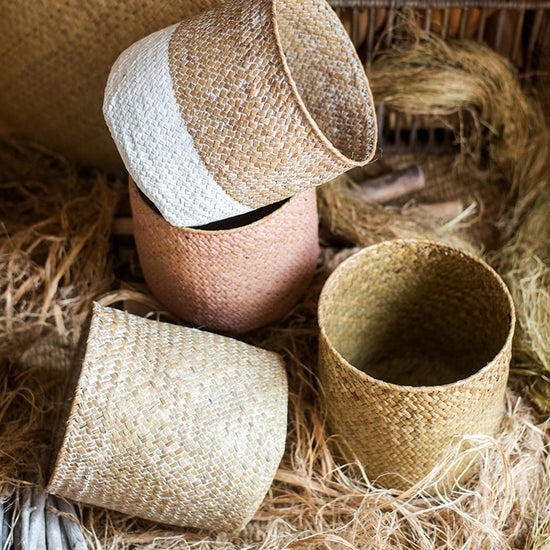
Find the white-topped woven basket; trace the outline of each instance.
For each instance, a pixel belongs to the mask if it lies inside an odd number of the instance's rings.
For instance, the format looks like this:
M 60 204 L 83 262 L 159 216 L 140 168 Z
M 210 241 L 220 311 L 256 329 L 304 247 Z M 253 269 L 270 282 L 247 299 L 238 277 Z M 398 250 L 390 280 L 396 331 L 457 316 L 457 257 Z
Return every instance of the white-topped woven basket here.
M 176 226 L 201 225 L 244 213 L 289 197 L 311 186 L 320 184 L 353 167 L 366 164 L 374 155 L 376 143 L 376 123 L 371 93 L 363 67 L 341 22 L 325 0 L 231 0 L 225 4 L 146 37 L 123 52 L 112 69 L 105 92 L 104 115 L 127 168 L 137 185 L 154 204 L 169 223 Z

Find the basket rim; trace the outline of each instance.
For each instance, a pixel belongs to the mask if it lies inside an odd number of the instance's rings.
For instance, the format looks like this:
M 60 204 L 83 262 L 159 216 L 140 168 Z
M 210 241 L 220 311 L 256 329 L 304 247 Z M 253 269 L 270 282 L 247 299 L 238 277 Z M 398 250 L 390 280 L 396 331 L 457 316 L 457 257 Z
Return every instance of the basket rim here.
M 200 226 L 179 226 L 173 225 L 163 216 L 144 201 L 141 193 L 145 194 L 139 187 L 130 174 L 128 174 L 128 183 L 131 188 L 130 193 L 135 193 L 136 197 L 149 212 L 151 216 L 168 225 L 174 230 L 191 234 L 195 234 L 205 236 L 211 236 L 212 238 L 243 233 L 254 229 L 256 226 L 268 223 L 295 205 L 298 199 L 309 193 L 316 200 L 316 191 L 315 187 L 311 187 L 282 200 L 280 205 L 272 211 L 256 220 L 246 224 L 227 229 L 201 229 Z M 213 224 L 218 222 L 209 222 Z M 251 210 L 248 213 L 255 211 Z M 220 222 L 224 220 L 217 220 Z
M 438 240 L 418 238 L 399 238 L 380 242 L 362 249 L 343 261 L 330 275 L 324 283 L 319 300 L 318 309 L 318 321 L 320 336 L 331 352 L 349 369 L 357 376 L 364 381 L 378 386 L 393 392 L 410 393 L 429 393 L 438 394 L 450 391 L 474 383 L 483 378 L 493 369 L 506 350 L 511 350 L 515 330 L 516 318 L 514 303 L 509 289 L 498 273 L 486 262 L 474 254 Z M 508 333 L 504 343 L 489 362 L 469 376 L 450 383 L 431 386 L 422 385 L 416 386 L 396 384 L 376 378 L 355 366 L 342 356 L 332 343 L 322 323 L 321 307 L 327 299 L 326 291 L 328 282 L 337 277 L 341 267 L 356 261 L 358 257 L 369 253 L 376 249 L 386 248 L 400 243 L 426 245 L 443 248 L 453 252 L 458 253 L 479 264 L 493 276 L 498 282 L 500 287 L 507 299 L 510 311 L 510 316 Z
M 374 100 L 365 70 L 351 39 L 345 30 L 340 20 L 327 0 L 316 0 L 320 5 L 324 5 L 328 12 L 330 17 L 342 27 L 339 39 L 341 45 L 346 47 L 355 66 L 354 71 L 364 82 L 367 92 L 367 100 L 371 108 L 372 117 L 367 117 L 365 109 L 365 118 L 368 122 L 369 129 L 373 136 L 371 146 L 361 158 L 357 160 L 343 153 L 328 137 L 323 131 L 310 112 L 298 89 L 295 79 L 289 66 L 282 42 L 279 27 L 278 3 L 283 0 L 270 0 L 271 6 L 271 23 L 277 51 L 285 75 L 291 90 L 294 99 L 311 128 L 327 149 L 339 160 L 351 167 L 361 167 L 371 161 L 377 152 L 377 138 L 378 134 L 377 119 L 375 112 Z

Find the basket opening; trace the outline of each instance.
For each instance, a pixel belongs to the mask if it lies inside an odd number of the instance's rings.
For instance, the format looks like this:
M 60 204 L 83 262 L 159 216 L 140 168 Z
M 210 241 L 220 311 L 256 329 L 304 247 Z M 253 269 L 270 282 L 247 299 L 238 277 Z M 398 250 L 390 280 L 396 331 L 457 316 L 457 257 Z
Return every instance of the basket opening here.
M 290 200 L 289 198 L 282 200 L 243 214 L 227 218 L 199 226 L 191 227 L 194 229 L 204 231 L 225 231 L 247 226 L 264 218 L 276 211 Z M 160 212 L 153 202 L 136 186 L 136 188 L 143 202 L 158 215 L 162 216 Z M 130 185 L 135 185 L 132 180 Z
M 358 164 L 366 163 L 375 152 L 376 126 L 372 98 L 365 73 L 354 47 L 341 22 L 329 5 L 317 0 L 275 0 L 274 5 L 279 34 L 280 47 L 287 66 L 290 80 L 314 125 L 341 155 Z
M 500 279 L 486 266 L 474 258 L 452 249 L 414 246 L 407 248 L 378 248 L 348 264 L 323 292 L 328 296 L 320 310 L 320 320 L 332 345 L 352 365 L 379 380 L 406 386 L 438 386 L 463 380 L 486 366 L 502 350 L 513 326 L 513 313 L 509 295 Z

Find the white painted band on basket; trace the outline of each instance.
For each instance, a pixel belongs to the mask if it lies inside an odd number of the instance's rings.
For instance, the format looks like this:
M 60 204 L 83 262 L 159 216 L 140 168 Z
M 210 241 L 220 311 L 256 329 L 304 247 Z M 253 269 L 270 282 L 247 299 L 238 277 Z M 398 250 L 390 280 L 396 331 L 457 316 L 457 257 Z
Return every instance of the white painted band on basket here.
M 363 166 L 373 157 L 376 146 L 376 122 L 372 96 L 362 64 L 341 22 L 325 0 L 231 0 L 226 3 L 145 38 L 123 52 L 113 67 L 107 84 L 104 101 L 104 116 L 130 175 L 167 221 L 176 226 L 198 226 L 241 214 L 280 201 L 308 188 L 321 184 L 355 166 Z

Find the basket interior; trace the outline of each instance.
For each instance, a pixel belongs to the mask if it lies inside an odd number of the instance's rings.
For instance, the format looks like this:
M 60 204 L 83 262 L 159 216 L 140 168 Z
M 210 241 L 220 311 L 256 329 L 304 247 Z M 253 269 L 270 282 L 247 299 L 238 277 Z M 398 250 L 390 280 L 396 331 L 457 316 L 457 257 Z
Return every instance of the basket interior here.
M 472 375 L 490 362 L 504 346 L 512 328 L 512 315 L 510 299 L 500 279 L 482 263 L 469 256 L 449 248 L 431 244 L 398 243 L 366 249 L 342 265 L 325 287 L 320 308 L 320 323 L 332 345 L 349 363 L 379 380 L 409 386 L 433 386 L 452 383 Z
M 350 40 L 340 22 L 332 10 L 317 0 L 305 0 L 298 2 L 291 0 L 276 0 L 275 5 L 279 41 L 291 78 L 297 92 L 309 114 L 322 133 L 341 154 L 358 163 L 365 161 L 371 156 L 375 124 L 371 93 L 360 61 Z

